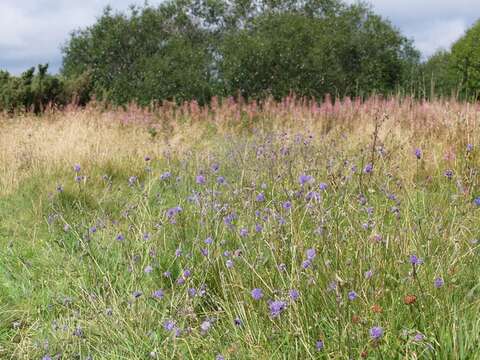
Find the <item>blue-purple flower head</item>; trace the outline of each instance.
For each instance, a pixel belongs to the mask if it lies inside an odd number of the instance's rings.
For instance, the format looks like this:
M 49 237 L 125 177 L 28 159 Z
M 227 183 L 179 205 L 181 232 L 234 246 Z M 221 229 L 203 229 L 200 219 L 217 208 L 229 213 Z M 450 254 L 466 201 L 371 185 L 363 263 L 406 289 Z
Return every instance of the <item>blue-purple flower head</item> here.
M 287 305 L 287 304 L 285 301 L 281 300 L 273 300 L 275 301 L 271 301 L 269 304 L 270 315 L 273 317 L 277 317 L 286 309 Z
M 319 184 L 319 189 L 323 191 L 324 191 L 328 188 L 328 184 L 323 182 Z
M 221 176 L 218 176 L 217 179 L 217 183 L 221 185 L 224 184 L 225 184 L 226 180 L 225 181 L 225 177 Z
M 78 164 L 76 164 L 73 166 L 74 172 L 79 173 L 81 170 L 81 166 Z
M 175 330 L 176 326 L 174 321 L 170 320 L 166 320 L 163 325 L 164 329 L 169 332 Z
M 313 260 L 316 256 L 316 250 L 313 248 L 309 248 L 311 249 L 307 249 L 306 254 L 308 260 Z
M 373 165 L 370 163 L 368 163 L 364 168 L 364 170 L 363 170 L 365 174 L 370 174 L 373 170 Z
M 203 175 L 200 175 L 196 176 L 196 182 L 197 184 L 201 184 L 201 185 L 205 184 L 206 180 L 204 176 Z
M 469 152 L 473 151 L 474 147 L 473 144 L 469 144 L 471 143 L 467 144 L 466 149 L 467 152 Z
M 421 159 L 422 155 L 422 150 L 420 148 L 416 148 L 415 151 L 415 155 L 417 159 Z
M 259 193 L 256 197 L 256 201 L 259 202 L 263 202 L 265 199 L 265 197 L 264 193 Z
M 410 263 L 413 265 L 417 265 L 417 266 L 423 263 L 423 259 L 419 258 L 414 254 L 413 253 L 410 257 Z
M 282 206 L 284 206 L 282 207 L 286 210 L 290 210 L 292 206 L 292 205 L 290 201 L 285 201 Z
M 312 176 L 304 174 L 303 174 L 299 176 L 299 182 L 302 186 L 313 181 L 313 180 Z
M 159 289 L 154 291 L 152 296 L 157 299 L 163 299 L 164 295 L 164 293 L 163 289 Z
M 259 300 L 263 297 L 263 293 L 262 289 L 258 288 L 256 288 L 251 291 L 251 295 L 253 299 L 258 301 Z
M 444 282 L 443 278 L 439 277 L 437 277 L 434 281 L 434 285 L 437 289 L 442 287 L 444 286 Z
M 454 170 L 448 169 L 444 172 L 444 175 L 450 180 L 452 179 L 454 174 L 453 171 Z
M 384 331 L 382 327 L 378 326 L 375 326 L 371 328 L 369 332 L 370 332 L 370 337 L 374 340 L 379 340 L 383 337 Z
M 166 171 L 168 172 L 163 173 L 160 177 L 160 179 L 164 181 L 165 180 L 169 179 L 172 176 L 170 172 Z
M 356 292 L 352 290 L 352 291 L 349 292 L 348 295 L 349 300 L 351 301 L 355 300 L 358 296 Z
M 315 346 L 317 351 L 320 351 L 324 349 L 324 344 L 323 340 L 317 340 Z
M 289 295 L 292 300 L 295 301 L 300 297 L 300 295 L 299 291 L 295 289 L 291 289 L 289 292 Z
M 474 204 L 479 207 L 480 207 L 480 196 L 476 197 L 474 200 Z

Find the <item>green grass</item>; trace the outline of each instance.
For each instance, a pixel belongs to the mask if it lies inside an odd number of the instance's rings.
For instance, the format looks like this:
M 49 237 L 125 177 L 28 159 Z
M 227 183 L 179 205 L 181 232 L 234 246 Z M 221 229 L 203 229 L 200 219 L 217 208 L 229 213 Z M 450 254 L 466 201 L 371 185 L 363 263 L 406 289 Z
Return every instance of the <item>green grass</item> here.
M 373 174 L 362 174 L 362 169 L 371 158 L 371 144 L 354 145 L 334 131 L 327 137 L 319 137 L 305 145 L 306 136 L 297 142 L 294 135 L 239 135 L 219 141 L 209 150 L 198 150 L 151 160 L 116 158 L 109 164 L 81 163 L 86 182 L 76 183 L 72 167 L 33 173 L 14 191 L 0 199 L 0 353 L 2 358 L 39 359 L 46 355 L 70 359 L 173 359 L 213 359 L 220 353 L 227 359 L 256 359 L 359 358 L 362 353 L 372 359 L 480 359 L 480 310 L 479 245 L 472 240 L 480 239 L 480 210 L 472 201 L 480 192 L 478 176 L 479 152 L 467 153 L 459 146 L 454 164 L 442 159 L 432 166 L 432 157 L 439 155 L 424 149 L 424 158 L 417 161 L 410 150 L 399 149 L 394 142 L 384 144 L 385 156 L 376 151 Z M 269 299 L 283 299 L 288 306 L 277 318 L 269 315 Z M 385 334 L 378 342 L 370 339 L 369 328 L 381 325 Z M 309 247 L 318 253 L 308 268 L 301 267 Z M 302 187 L 297 179 L 302 173 L 314 176 L 315 182 Z M 256 302 L 249 294 L 253 288 L 262 288 L 265 297 Z M 176 206 L 183 208 L 172 223 L 165 212 Z M 321 201 L 305 201 L 306 192 L 314 190 L 321 195 Z M 414 270 L 408 259 L 413 253 L 425 261 Z M 163 329 L 166 320 L 174 320 L 180 334 Z M 183 285 L 176 282 L 186 268 L 192 272 Z M 297 302 L 288 297 L 290 288 L 301 292 Z M 203 171 L 207 184 L 197 184 L 194 178 Z M 234 265 L 227 269 L 225 251 L 230 251 Z M 152 292 L 163 288 L 164 299 L 153 299 Z M 415 304 L 405 305 L 405 295 L 416 295 Z M 444 287 L 434 288 L 434 278 L 444 278 Z M 167 181 L 160 180 L 160 175 L 168 170 L 173 175 Z M 233 227 L 225 224 L 225 217 L 234 213 Z M 450 181 L 443 172 L 450 167 L 455 173 Z M 326 346 L 319 352 L 314 346 L 320 338 Z M 347 295 L 353 289 L 359 296 L 351 302 Z M 293 203 L 290 212 L 282 208 L 285 200 Z M 201 324 L 208 319 L 212 326 L 203 332 Z M 259 192 L 265 193 L 265 202 L 255 201 Z M 221 166 L 217 174 L 210 169 L 216 161 Z M 325 192 L 318 188 L 320 181 L 329 184 Z M 216 183 L 219 175 L 226 177 L 226 184 Z M 418 332 L 425 336 L 420 342 L 413 338 Z M 262 224 L 262 233 L 255 232 L 255 224 Z M 249 229 L 246 237 L 239 236 L 242 228 Z M 364 273 L 373 269 L 373 276 L 367 280 Z M 189 288 L 195 288 L 198 296 L 189 295 Z M 381 307 L 381 312 L 371 311 L 374 304 Z M 212 237 L 213 244 L 204 244 L 206 237 Z M 234 325 L 235 318 L 241 319 L 242 326 Z M 58 183 L 64 187 L 62 193 L 56 190 Z M 182 256 L 176 257 L 175 249 L 181 249 Z M 154 269 L 148 274 L 144 270 L 148 265 Z M 144 294 L 134 299 L 135 290 Z M 138 177 L 130 186 L 129 177 Z M 391 207 L 399 208 L 398 217 Z M 122 233 L 124 241 L 115 239 Z M 388 199 L 394 193 L 397 200 Z

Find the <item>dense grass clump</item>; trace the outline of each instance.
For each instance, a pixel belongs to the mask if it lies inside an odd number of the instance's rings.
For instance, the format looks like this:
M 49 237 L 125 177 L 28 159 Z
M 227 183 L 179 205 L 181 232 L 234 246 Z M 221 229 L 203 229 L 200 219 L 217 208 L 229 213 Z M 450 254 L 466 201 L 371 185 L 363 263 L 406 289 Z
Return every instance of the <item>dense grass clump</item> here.
M 147 122 L 117 123 L 122 114 L 66 113 L 33 120 L 44 136 L 31 145 L 22 129 L 33 124 L 29 118 L 2 122 L 5 138 L 19 139 L 18 152 L 8 152 L 15 142 L 0 144 L 4 152 L 1 167 L 4 176 L 0 201 L 0 352 L 2 358 L 29 359 L 221 359 L 394 358 L 476 359 L 480 345 L 478 257 L 480 199 L 477 109 L 456 104 L 413 104 L 394 100 L 357 104 L 324 105 L 314 108 L 298 102 L 266 105 L 252 115 L 237 119 L 222 116 L 241 104 L 195 113 L 184 111 L 187 121 L 178 125 L 164 114 Z M 65 135 L 51 142 L 48 134 Z

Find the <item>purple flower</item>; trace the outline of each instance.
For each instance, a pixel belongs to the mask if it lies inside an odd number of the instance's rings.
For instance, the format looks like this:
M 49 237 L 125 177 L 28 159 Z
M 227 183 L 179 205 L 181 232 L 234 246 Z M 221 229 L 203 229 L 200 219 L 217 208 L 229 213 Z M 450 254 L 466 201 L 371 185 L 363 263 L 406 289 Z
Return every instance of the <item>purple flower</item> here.
M 280 300 L 274 300 L 276 301 L 271 301 L 269 305 L 270 313 L 272 317 L 277 317 L 286 309 L 287 305 L 288 304 L 284 301 Z
M 306 251 L 306 255 L 308 260 L 313 260 L 316 256 L 316 250 L 313 248 L 311 248 Z
M 303 269 L 307 269 L 309 266 L 310 268 L 311 262 L 310 260 L 306 260 L 302 262 L 302 267 Z
M 410 263 L 413 265 L 419 265 L 423 263 L 423 259 L 419 258 L 414 254 L 410 256 Z
M 258 288 L 256 288 L 251 291 L 251 295 L 253 299 L 258 301 L 259 300 L 263 297 L 263 293 L 262 289 Z
M 370 163 L 368 163 L 364 168 L 364 173 L 369 174 L 373 171 L 373 165 Z
M 434 285 L 437 289 L 442 287 L 444 286 L 444 282 L 443 278 L 439 277 L 437 277 L 434 281 Z
M 163 326 L 165 330 L 170 332 L 174 330 L 175 328 L 175 322 L 171 321 L 172 320 L 168 320 L 164 322 Z
M 255 230 L 258 234 L 259 233 L 263 231 L 263 229 L 262 225 L 258 224 L 256 224 L 255 226 Z
M 124 235 L 123 234 L 119 234 L 116 236 L 116 240 L 119 241 L 124 241 L 125 239 Z
M 220 354 L 216 355 L 216 356 L 215 360 L 225 360 L 224 356 Z
M 323 350 L 324 346 L 324 342 L 322 340 L 318 340 L 317 339 L 316 344 L 315 346 L 317 351 L 319 351 Z
M 282 204 L 284 205 L 282 205 L 284 209 L 289 210 L 291 209 L 292 205 L 290 201 L 287 201 Z
M 240 229 L 239 235 L 242 237 L 247 237 L 248 235 L 248 229 L 244 228 Z
M 480 196 L 474 199 L 474 203 L 475 205 L 480 207 Z
M 225 182 L 225 178 L 222 176 L 218 176 L 217 179 L 217 183 L 220 184 L 224 184 Z
M 420 148 L 416 148 L 415 151 L 415 155 L 417 159 L 421 159 L 422 156 L 422 152 Z
M 323 191 L 327 189 L 328 187 L 328 185 L 327 184 L 322 182 L 322 183 L 319 184 L 319 189 Z
M 369 270 L 365 272 L 364 275 L 366 279 L 370 279 L 373 275 L 373 271 L 371 270 Z
M 192 297 L 192 298 L 196 296 L 197 292 L 195 288 L 189 288 L 188 291 L 189 296 Z
M 75 164 L 73 167 L 74 171 L 77 173 L 79 173 L 81 170 L 81 166 L 79 164 Z
M 186 278 L 187 278 L 191 276 L 191 271 L 189 269 L 185 269 L 183 272 L 183 277 Z
M 449 169 L 445 171 L 444 174 L 450 181 L 452 179 L 454 174 L 453 171 L 454 170 Z
M 414 337 L 414 341 L 419 342 L 423 341 L 425 337 L 423 334 L 419 333 L 417 333 Z
M 52 358 L 48 355 L 44 355 L 46 356 L 42 357 L 42 360 L 52 360 Z
M 153 267 L 149 265 L 145 267 L 144 272 L 147 274 L 151 273 L 153 271 Z
M 358 295 L 357 294 L 356 292 L 352 290 L 352 291 L 349 292 L 348 295 L 349 300 L 352 301 L 356 299 Z
M 161 180 L 166 180 L 170 178 L 171 177 L 171 173 L 167 171 L 168 172 L 163 173 L 160 177 Z
M 473 144 L 469 144 L 471 143 L 467 144 L 466 149 L 467 152 L 471 152 L 472 151 L 474 147 Z
M 299 294 L 298 290 L 294 289 L 292 289 L 289 291 L 289 295 L 292 300 L 295 301 L 299 298 L 300 294 Z
M 303 174 L 299 176 L 299 182 L 301 186 L 302 184 L 302 186 L 307 183 L 311 182 L 313 180 L 312 176 Z
M 237 326 L 241 326 L 242 324 L 242 322 L 240 318 L 236 318 L 235 320 L 234 318 L 234 324 Z
M 213 239 L 210 237 L 209 237 L 205 239 L 204 242 L 204 243 L 208 245 L 213 243 Z
M 153 297 L 157 299 L 162 299 L 164 297 L 164 293 L 163 289 L 158 289 L 153 292 Z
M 233 268 L 234 264 L 234 262 L 230 259 L 229 258 L 226 262 L 226 267 L 230 269 Z
M 256 197 L 256 201 L 261 202 L 263 202 L 265 200 L 265 196 L 264 193 L 259 193 Z
M 134 298 L 138 298 L 142 296 L 144 294 L 140 291 L 134 291 L 132 294 Z
M 196 178 L 196 183 L 199 184 L 203 184 L 201 185 L 205 184 L 206 180 L 204 176 L 202 175 L 198 175 Z
M 382 337 L 384 332 L 383 328 L 378 326 L 375 326 L 371 328 L 369 332 L 370 332 L 370 335 L 373 340 L 378 340 Z
M 217 172 L 219 169 L 219 164 L 217 163 L 213 163 L 215 164 L 212 164 L 211 168 L 213 172 Z

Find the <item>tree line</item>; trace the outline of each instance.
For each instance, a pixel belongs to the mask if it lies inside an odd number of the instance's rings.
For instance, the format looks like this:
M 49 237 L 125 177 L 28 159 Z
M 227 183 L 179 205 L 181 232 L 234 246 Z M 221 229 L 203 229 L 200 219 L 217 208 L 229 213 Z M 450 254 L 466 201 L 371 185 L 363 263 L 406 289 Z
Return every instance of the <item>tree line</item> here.
M 212 96 L 257 99 L 268 97 L 279 99 L 293 93 L 298 96 L 320 99 L 328 94 L 335 97 L 364 97 L 374 94 L 404 94 L 420 97 L 439 96 L 472 96 L 478 92 L 480 72 L 479 24 L 475 25 L 453 47 L 451 52 L 439 52 L 426 62 L 421 62 L 419 53 L 407 38 L 387 20 L 374 13 L 368 5 L 362 3 L 348 5 L 340 0 L 169 0 L 158 6 L 131 7 L 128 12 L 119 12 L 107 7 L 93 25 L 73 32 L 63 47 L 63 65 L 59 75 L 47 74 L 48 65 L 40 65 L 16 77 L 0 71 L 0 110 L 9 111 L 24 109 L 40 112 L 48 105 L 60 106 L 73 102 L 83 105 L 93 98 L 116 105 L 132 102 L 145 106 L 166 100 L 179 102 L 195 100 L 201 104 L 208 103 Z

